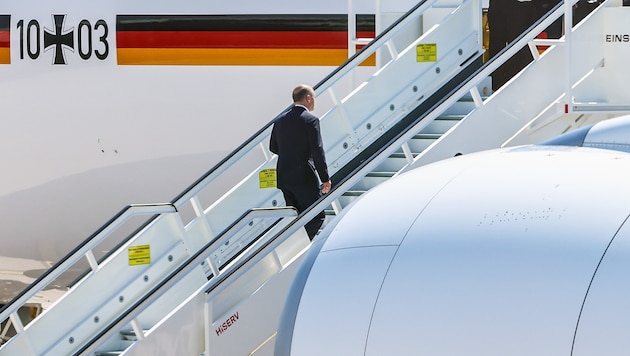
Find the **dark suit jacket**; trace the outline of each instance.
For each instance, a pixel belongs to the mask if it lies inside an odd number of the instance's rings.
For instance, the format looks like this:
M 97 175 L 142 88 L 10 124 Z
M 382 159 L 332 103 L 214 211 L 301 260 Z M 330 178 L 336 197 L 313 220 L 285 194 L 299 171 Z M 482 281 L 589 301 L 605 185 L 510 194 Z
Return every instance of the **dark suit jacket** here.
M 329 178 L 320 130 L 320 120 L 302 106 L 295 106 L 277 119 L 274 124 L 269 145 L 270 151 L 278 155 L 277 170 L 277 182 L 278 188 L 289 187 L 319 187 L 316 174 L 322 182 L 328 182 Z

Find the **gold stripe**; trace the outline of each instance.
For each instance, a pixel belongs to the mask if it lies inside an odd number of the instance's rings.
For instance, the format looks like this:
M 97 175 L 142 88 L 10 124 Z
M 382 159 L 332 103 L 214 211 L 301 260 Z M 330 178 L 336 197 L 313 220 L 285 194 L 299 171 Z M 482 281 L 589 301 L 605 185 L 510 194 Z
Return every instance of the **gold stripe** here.
M 10 64 L 11 62 L 10 48 L 0 48 L 0 64 Z
M 343 49 L 219 49 L 215 48 L 207 49 L 190 48 L 192 49 L 117 48 L 118 65 L 270 65 L 287 66 L 291 65 L 314 66 L 337 66 L 343 63 L 347 58 L 347 50 Z M 376 65 L 373 55 L 362 64 L 364 65 Z

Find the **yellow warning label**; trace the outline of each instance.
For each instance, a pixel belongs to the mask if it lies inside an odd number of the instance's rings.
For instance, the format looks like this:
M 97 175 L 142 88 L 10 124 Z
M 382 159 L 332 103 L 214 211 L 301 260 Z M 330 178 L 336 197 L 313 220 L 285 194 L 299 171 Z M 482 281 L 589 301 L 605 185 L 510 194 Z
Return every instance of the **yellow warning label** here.
M 437 44 L 433 43 L 434 44 L 421 44 L 417 45 L 416 50 L 417 58 L 417 62 L 437 62 Z
M 259 185 L 261 189 L 268 188 L 273 188 L 277 187 L 277 178 L 276 169 L 264 169 L 266 170 L 261 170 L 259 173 L 259 179 L 260 185 Z
M 139 246 L 132 246 L 128 248 L 128 252 L 129 264 L 130 266 L 150 264 L 151 263 L 150 250 L 150 245 L 143 245 Z

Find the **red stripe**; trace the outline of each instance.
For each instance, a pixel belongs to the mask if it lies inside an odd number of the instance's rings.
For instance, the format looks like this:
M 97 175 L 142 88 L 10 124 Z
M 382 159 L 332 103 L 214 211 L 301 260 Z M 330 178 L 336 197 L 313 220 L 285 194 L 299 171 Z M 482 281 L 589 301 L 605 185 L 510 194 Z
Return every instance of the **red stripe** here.
M 10 47 L 10 32 L 8 31 L 0 31 L 0 47 Z
M 204 32 L 186 31 L 119 31 L 117 35 L 117 48 L 301 48 L 334 49 L 347 48 L 347 32 L 295 32 L 231 31 L 227 32 L 221 31 L 208 31 Z M 359 37 L 373 36 L 373 33 L 358 33 Z

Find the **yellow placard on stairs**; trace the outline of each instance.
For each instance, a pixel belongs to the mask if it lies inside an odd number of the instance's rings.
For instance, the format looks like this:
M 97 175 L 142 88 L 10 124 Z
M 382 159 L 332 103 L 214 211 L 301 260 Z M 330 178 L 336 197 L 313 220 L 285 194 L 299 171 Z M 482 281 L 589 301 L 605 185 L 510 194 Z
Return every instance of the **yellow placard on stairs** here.
M 259 172 L 259 181 L 260 185 L 259 186 L 261 189 L 266 188 L 273 188 L 277 187 L 277 178 L 276 169 L 264 169 Z
M 150 245 L 143 245 L 139 246 L 132 246 L 128 248 L 128 253 L 129 265 L 132 266 L 149 264 L 151 263 L 150 250 Z
M 437 46 L 436 42 L 431 44 L 420 44 L 416 46 L 417 62 L 437 62 Z

